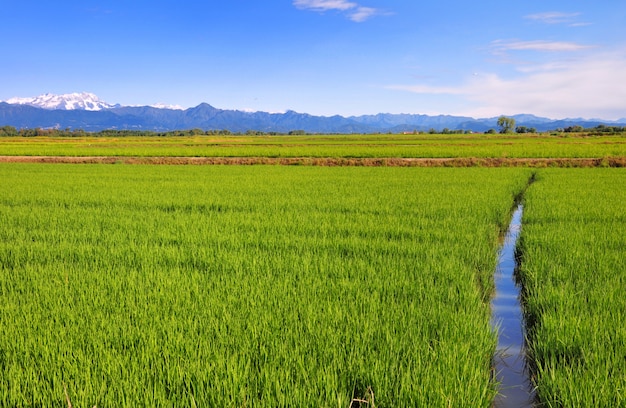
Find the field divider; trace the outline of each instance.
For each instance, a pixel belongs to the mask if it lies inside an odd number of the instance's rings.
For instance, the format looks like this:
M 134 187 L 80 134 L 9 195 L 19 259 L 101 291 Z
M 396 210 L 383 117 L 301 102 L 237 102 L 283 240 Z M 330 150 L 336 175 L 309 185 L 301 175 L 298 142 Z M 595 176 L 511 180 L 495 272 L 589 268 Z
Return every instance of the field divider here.
M 139 156 L 0 156 L 0 163 L 25 163 L 110 164 L 178 165 L 274 165 L 297 166 L 352 167 L 526 167 L 537 168 L 552 167 L 556 168 L 621 167 L 626 167 L 626 157 L 578 158 L 488 158 L 467 157 L 453 158 L 418 158 L 396 157 L 219 157 L 147 156 L 143 157 Z

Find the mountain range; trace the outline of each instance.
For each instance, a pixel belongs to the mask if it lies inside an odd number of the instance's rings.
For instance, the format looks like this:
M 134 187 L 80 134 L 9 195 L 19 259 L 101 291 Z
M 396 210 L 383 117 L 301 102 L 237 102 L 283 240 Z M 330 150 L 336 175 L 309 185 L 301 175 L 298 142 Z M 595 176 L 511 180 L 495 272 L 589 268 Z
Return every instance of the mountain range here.
M 372 133 L 401 132 L 458 129 L 480 132 L 497 128 L 497 117 L 478 119 L 463 116 L 379 113 L 375 115 L 349 116 L 317 116 L 291 111 L 280 113 L 254 112 L 218 109 L 206 103 L 188 109 L 160 104 L 149 106 L 123 106 L 102 101 L 93 93 L 74 93 L 61 95 L 46 94 L 31 98 L 13 98 L 0 103 L 0 126 L 8 125 L 18 128 L 35 128 L 82 129 L 86 131 L 98 131 L 108 129 L 164 131 L 198 128 L 205 130 L 216 130 L 227 129 L 233 132 L 244 132 L 250 130 L 285 133 L 294 130 L 302 130 L 312 133 Z M 554 120 L 527 114 L 512 115 L 518 125 L 543 131 L 578 125 L 587 128 L 602 125 L 626 125 L 626 118 L 617 121 L 573 119 Z

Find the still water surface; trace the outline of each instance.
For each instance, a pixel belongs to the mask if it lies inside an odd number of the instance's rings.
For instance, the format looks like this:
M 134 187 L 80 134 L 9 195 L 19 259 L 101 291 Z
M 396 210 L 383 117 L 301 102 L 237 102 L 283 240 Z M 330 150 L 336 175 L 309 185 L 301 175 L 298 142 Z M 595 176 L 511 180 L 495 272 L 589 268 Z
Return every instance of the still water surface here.
M 519 205 L 515 210 L 499 255 L 498 265 L 494 276 L 495 286 L 495 295 L 492 301 L 492 325 L 498 333 L 498 343 L 496 353 L 494 357 L 494 368 L 496 372 L 496 379 L 500 383 L 499 394 L 495 399 L 495 408 L 511 408 L 532 407 L 535 396 L 528 374 L 525 357 L 524 322 L 520 299 L 520 287 L 516 284 L 514 275 L 516 267 L 515 250 L 520 231 L 523 206 Z

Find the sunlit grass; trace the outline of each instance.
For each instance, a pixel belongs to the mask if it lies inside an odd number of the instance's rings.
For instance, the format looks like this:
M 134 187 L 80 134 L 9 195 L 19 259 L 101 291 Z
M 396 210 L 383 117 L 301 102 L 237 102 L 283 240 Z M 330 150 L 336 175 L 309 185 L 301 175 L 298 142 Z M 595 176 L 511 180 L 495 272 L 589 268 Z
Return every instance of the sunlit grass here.
M 561 137 L 546 135 L 411 135 L 384 134 L 380 135 L 322 135 L 300 136 L 230 136 L 126 137 L 6 137 L 0 138 L 0 155 L 57 156 L 124 156 L 239 157 L 361 157 L 365 158 L 380 157 L 448 158 L 469 157 L 496 158 L 563 158 L 618 157 L 626 156 L 626 137 L 618 135 L 583 137 Z
M 530 354 L 536 374 L 538 394 L 545 406 L 554 407 L 593 406 L 614 407 L 626 405 L 626 296 L 626 212 L 623 207 L 626 200 L 626 172 L 621 169 L 578 169 L 574 170 L 543 170 L 527 194 L 521 239 L 522 260 L 520 273 L 525 293 L 525 305 L 529 323 Z
M 0 172 L 0 406 L 66 406 L 68 397 L 74 406 L 120 407 L 125 406 L 319 406 L 348 407 L 352 398 L 375 397 L 376 406 L 490 406 L 496 391 L 490 375 L 496 340 L 490 328 L 489 300 L 499 230 L 506 224 L 513 197 L 524 187 L 530 171 L 523 169 L 448 169 L 245 167 L 182 167 L 2 164 Z

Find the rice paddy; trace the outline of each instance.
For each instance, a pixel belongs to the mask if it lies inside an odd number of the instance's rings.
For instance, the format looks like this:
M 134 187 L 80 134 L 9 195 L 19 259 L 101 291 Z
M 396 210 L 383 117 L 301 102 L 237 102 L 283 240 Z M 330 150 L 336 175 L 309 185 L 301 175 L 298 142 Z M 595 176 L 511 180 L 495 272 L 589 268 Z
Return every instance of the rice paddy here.
M 64 404 L 66 396 L 76 406 L 349 406 L 352 399 L 375 400 L 376 406 L 490 406 L 496 391 L 490 375 L 496 336 L 491 331 L 489 302 L 499 229 L 506 224 L 512 199 L 527 182 L 528 169 L 426 169 L 291 167 L 196 167 L 0 164 L 2 181 L 0 198 L 0 256 L 2 304 L 0 308 L 0 405 L 45 406 Z
M 472 161 L 479 158 L 595 158 L 597 166 L 623 163 L 625 142 L 622 136 L 583 137 L 523 136 L 519 140 L 472 135 L 400 135 L 347 136 L 343 146 L 336 136 L 286 137 L 279 143 L 269 137 L 234 137 L 212 142 L 209 137 L 136 140 L 103 138 L 2 140 L 0 154 L 120 157 L 169 157 L 225 157 L 253 159 L 279 157 L 309 160 L 335 157 L 342 166 L 354 158 L 381 160 L 372 167 L 257 166 L 179 166 L 0 163 L 0 406 L 78 406 L 357 407 L 450 406 L 491 407 L 498 391 L 492 365 L 497 339 L 490 322 L 499 237 L 507 227 L 513 204 L 523 193 L 524 213 L 518 251 L 523 302 L 527 325 L 529 362 L 540 406 L 623 406 L 626 351 L 625 313 L 624 210 L 626 175 L 623 169 L 438 168 L 386 167 L 388 158 L 455 158 Z
M 101 136 L 67 137 L 42 136 L 38 137 L 1 137 L 0 156 L 87 156 L 148 157 L 224 157 L 323 158 L 327 157 L 340 158 L 524 158 L 609 158 L 626 156 L 626 138 L 625 134 L 607 135 L 567 134 L 511 135 L 461 134 L 447 135 L 413 134 L 380 134 L 376 135 L 246 136 L 206 136 L 150 137 L 142 136 L 108 137 Z
M 526 199 L 520 250 L 522 257 L 520 272 L 527 318 L 531 364 L 535 372 L 538 396 L 546 407 L 597 406 L 626 406 L 626 299 L 624 295 L 626 287 L 626 213 L 623 208 L 626 197 L 626 172 L 620 169 L 591 169 L 563 170 L 553 169 L 540 172 L 538 181 L 529 189 Z

